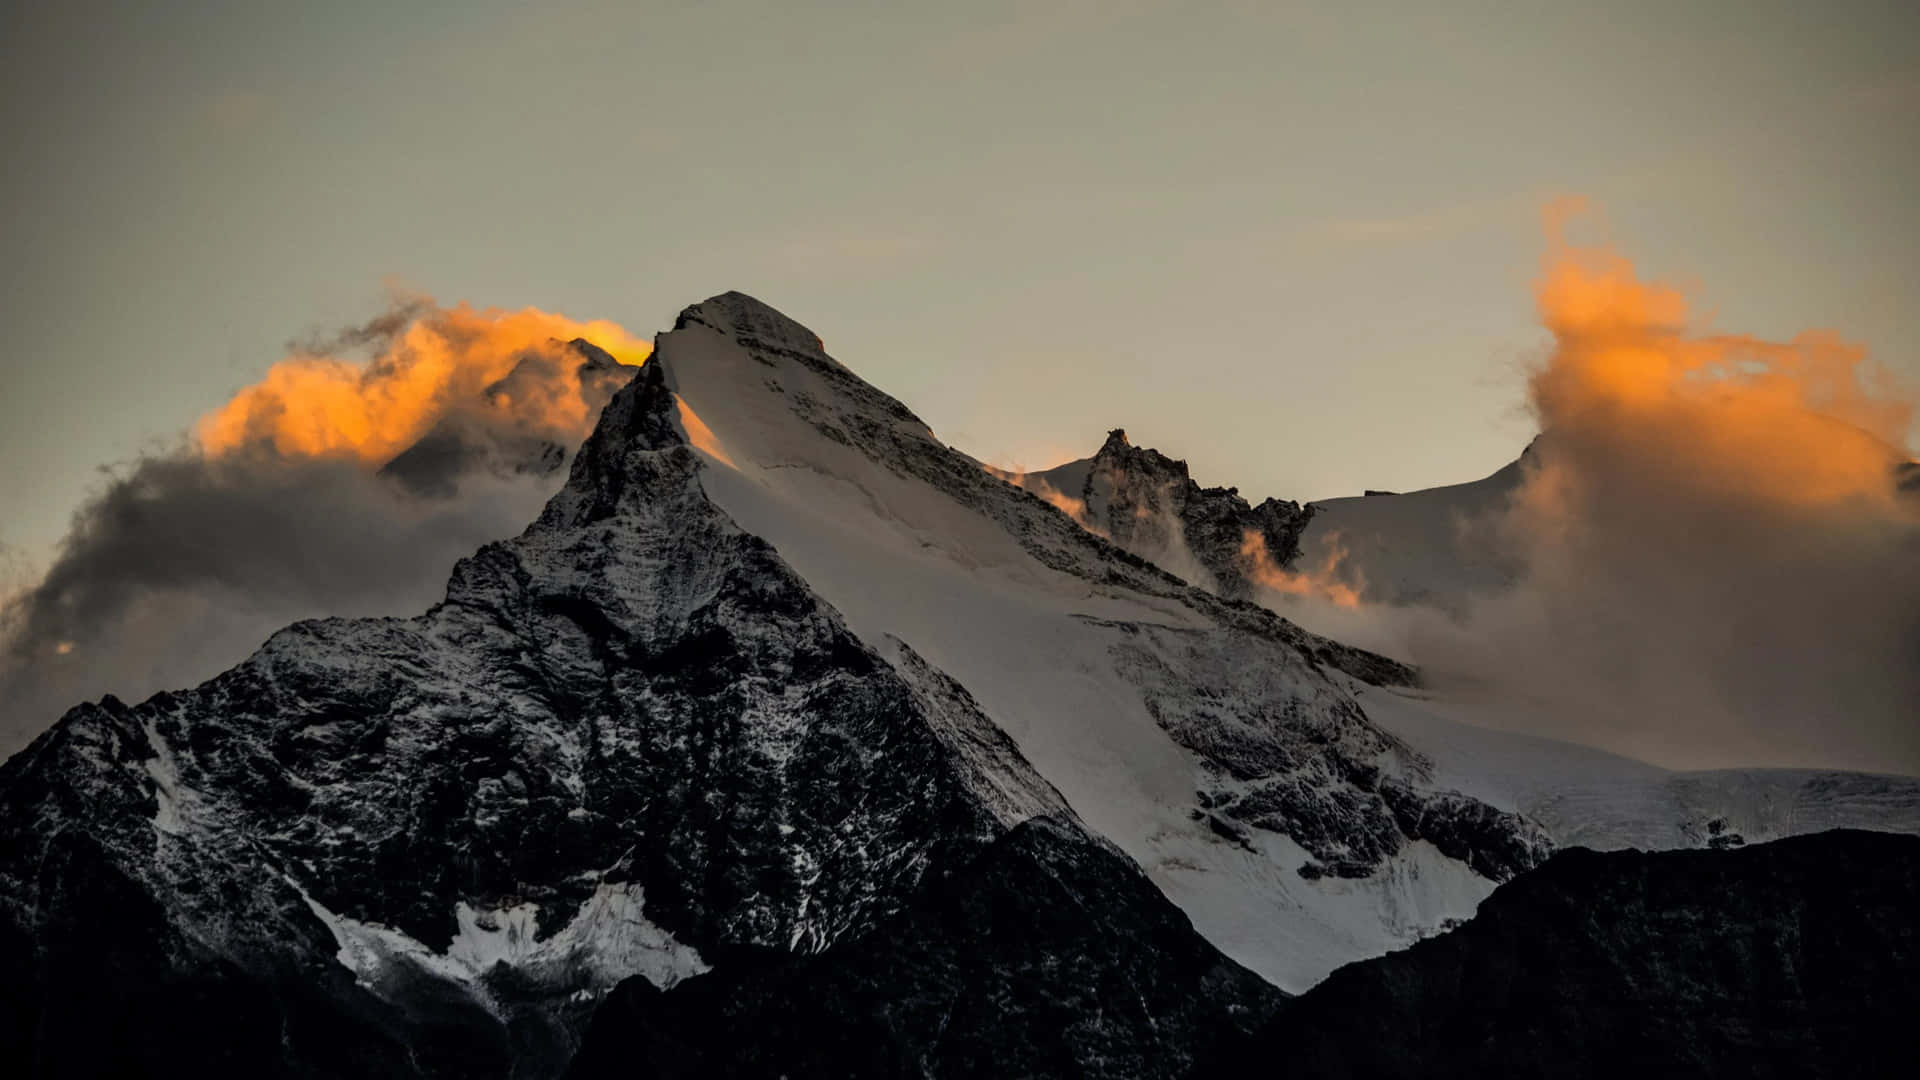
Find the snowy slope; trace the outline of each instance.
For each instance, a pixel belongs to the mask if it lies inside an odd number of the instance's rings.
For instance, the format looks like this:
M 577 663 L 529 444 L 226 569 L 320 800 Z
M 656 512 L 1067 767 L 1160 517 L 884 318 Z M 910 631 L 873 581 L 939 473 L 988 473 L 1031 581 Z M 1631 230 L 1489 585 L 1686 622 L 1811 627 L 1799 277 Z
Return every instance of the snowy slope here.
M 1601 850 L 1686 848 L 1739 842 L 1751 843 L 1840 827 L 1920 834 L 1920 779 L 1902 776 L 1804 769 L 1733 769 L 1673 771 L 1585 746 L 1482 726 L 1487 703 L 1452 701 L 1416 690 L 1354 687 L 1370 718 L 1417 748 L 1434 763 L 1436 781 L 1525 816 L 1544 827 L 1559 846 L 1583 846 Z
M 763 538 L 868 641 L 897 637 L 960 683 L 1089 825 L 1115 842 L 1227 953 L 1290 990 L 1306 987 L 1337 965 L 1405 943 L 1470 912 L 1495 882 L 1471 863 L 1497 876 L 1545 851 L 1529 825 L 1431 789 L 1422 760 L 1369 722 L 1314 654 L 1311 636 L 1248 605 L 1229 604 L 1142 564 L 938 442 L 912 414 L 825 356 L 813 334 L 749 298 L 729 293 L 688 310 L 654 352 L 711 467 L 700 474 L 706 493 L 746 530 Z M 1404 813 L 1377 790 L 1408 790 Z
M 1496 590 L 1514 583 L 1520 568 L 1488 530 L 1522 480 L 1526 454 L 1482 480 L 1400 494 L 1376 494 L 1311 502 L 1312 517 L 1301 537 L 1302 565 L 1325 567 L 1372 603 L 1421 604 L 1457 611 L 1471 592 Z
M 1406 743 L 1432 765 L 1432 782 L 1524 816 L 1546 830 L 1557 846 L 1680 848 L 1755 842 L 1818 830 L 1848 828 L 1920 833 L 1920 780 L 1910 777 L 1816 770 L 1744 769 L 1674 772 L 1600 750 L 1522 733 L 1532 725 L 1528 703 L 1472 694 L 1464 687 L 1450 693 L 1346 680 L 1371 720 Z M 1521 458 L 1482 480 L 1402 494 L 1382 493 L 1310 503 L 1295 565 L 1343 580 L 1365 601 L 1358 610 L 1297 602 L 1267 590 L 1251 594 L 1336 636 L 1356 635 L 1355 643 L 1399 647 L 1383 605 L 1416 605 L 1456 611 L 1474 594 L 1491 595 L 1514 583 L 1516 567 L 1491 525 L 1504 512 L 1536 447 L 1530 446 Z M 1086 497 L 1111 441 L 1096 456 L 1010 479 L 1034 491 Z M 1129 450 L 1165 490 L 1184 484 L 1193 493 L 1184 503 L 1247 504 L 1228 489 L 1202 489 L 1188 480 L 1184 464 L 1149 451 Z M 1148 529 L 1110 532 L 1131 550 L 1174 570 L 1193 561 L 1187 550 L 1172 551 Z M 1081 519 L 1092 529 L 1110 524 L 1088 501 Z M 1211 576 L 1214 589 L 1229 585 L 1232 566 Z

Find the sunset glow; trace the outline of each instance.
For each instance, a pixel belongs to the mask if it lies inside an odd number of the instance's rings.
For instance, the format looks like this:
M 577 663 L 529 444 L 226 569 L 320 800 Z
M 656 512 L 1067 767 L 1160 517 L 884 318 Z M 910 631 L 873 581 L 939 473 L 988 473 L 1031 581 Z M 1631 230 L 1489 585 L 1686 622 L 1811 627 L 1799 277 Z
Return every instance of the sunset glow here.
M 1530 379 L 1531 402 L 1554 447 L 1544 467 L 1597 452 L 1631 455 L 1640 467 L 1661 472 L 1668 481 L 1726 497 L 1811 506 L 1856 499 L 1885 506 L 1895 497 L 1890 471 L 1905 458 L 1904 439 L 1914 415 L 1912 395 L 1868 359 L 1865 350 L 1824 331 L 1808 331 L 1782 343 L 1696 327 L 1687 296 L 1674 286 L 1644 281 L 1626 258 L 1606 247 L 1575 245 L 1565 230 L 1584 205 L 1567 199 L 1548 209 L 1548 252 L 1536 294 L 1542 321 L 1555 340 L 1550 358 Z M 1537 495 L 1573 480 L 1557 476 L 1535 486 Z
M 1352 570 L 1342 571 L 1347 552 L 1337 533 L 1324 537 L 1325 554 L 1317 565 L 1292 570 L 1277 563 L 1271 554 L 1264 536 L 1258 530 L 1248 530 L 1244 533 L 1239 553 L 1247 579 L 1259 587 L 1289 596 L 1328 601 L 1339 607 L 1352 609 L 1360 606 L 1364 581 Z M 1355 581 L 1350 583 L 1345 577 L 1354 577 Z
M 623 364 L 637 365 L 648 357 L 652 347 L 609 320 L 582 322 L 533 308 L 511 311 L 494 308 L 476 309 L 463 303 L 449 308 L 431 308 L 409 323 L 367 362 L 299 352 L 274 365 L 259 382 L 240 390 L 227 404 L 203 417 L 196 429 L 199 444 L 210 457 L 264 448 L 285 457 L 349 457 L 375 464 L 387 460 L 419 438 L 449 409 L 480 406 L 572 442 L 584 437 L 590 416 L 576 374 L 580 358 L 564 350 L 564 343 L 580 337 L 603 348 Z M 531 379 L 516 380 L 515 394 L 492 388 L 530 357 L 547 360 Z

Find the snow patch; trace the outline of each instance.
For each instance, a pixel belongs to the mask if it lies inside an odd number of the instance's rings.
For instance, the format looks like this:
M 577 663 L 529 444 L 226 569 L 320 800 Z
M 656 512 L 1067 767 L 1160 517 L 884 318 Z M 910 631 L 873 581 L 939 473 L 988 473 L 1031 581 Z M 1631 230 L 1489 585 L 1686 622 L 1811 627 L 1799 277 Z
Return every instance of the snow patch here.
M 170 746 L 159 732 L 153 720 L 147 719 L 143 724 L 148 744 L 155 754 L 142 762 L 143 768 L 153 783 L 156 809 L 151 821 L 157 832 L 169 835 L 180 835 L 185 831 L 187 810 L 199 802 L 199 794 L 182 781 L 177 761 Z
M 709 969 L 696 950 L 644 917 L 641 887 L 633 883 L 601 884 L 560 931 L 542 941 L 537 938 L 539 905 L 529 903 L 484 910 L 461 901 L 454 907 L 458 931 L 444 954 L 436 952 L 399 930 L 334 913 L 289 878 L 288 882 L 333 935 L 337 946 L 336 960 L 353 973 L 360 984 L 377 993 L 410 973 L 423 972 L 466 986 L 480 1001 L 492 1002 L 481 979 L 501 964 L 558 994 L 602 995 L 628 976 L 641 975 L 661 990 Z

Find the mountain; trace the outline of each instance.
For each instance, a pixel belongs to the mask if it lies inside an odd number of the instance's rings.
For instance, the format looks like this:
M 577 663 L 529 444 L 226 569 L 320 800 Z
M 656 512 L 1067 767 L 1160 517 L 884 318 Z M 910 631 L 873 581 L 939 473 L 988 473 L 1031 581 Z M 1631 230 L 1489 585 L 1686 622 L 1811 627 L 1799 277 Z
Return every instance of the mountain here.
M 1049 502 L 941 443 L 912 412 L 826 356 L 812 332 L 747 297 L 729 293 L 687 310 L 654 352 L 697 444 L 713 467 L 701 474 L 705 492 L 745 529 L 766 539 L 862 638 L 898 637 L 959 682 L 1090 827 L 1116 844 L 1227 954 L 1285 989 L 1302 989 L 1344 961 L 1386 950 L 1467 914 L 1499 879 L 1544 857 L 1549 843 L 1532 823 L 1431 783 L 1426 759 L 1370 721 L 1352 693 L 1361 680 L 1407 682 L 1407 668 L 1311 634 L 1267 610 L 1201 589 L 1085 527 Z
M 753 1071 L 778 1058 L 800 1072 L 900 1071 L 1172 1076 L 1341 966 L 1437 934 L 1575 838 L 1609 846 L 1639 837 L 1706 847 L 1835 824 L 1920 828 L 1920 782 L 1819 773 L 1779 783 L 1739 773 L 1694 783 L 1581 748 L 1484 732 L 1451 715 L 1403 664 L 1315 635 L 1259 605 L 1238 570 L 1254 550 L 1282 562 L 1311 525 L 1306 508 L 1197 485 L 1182 463 L 1111 436 L 1068 498 L 998 475 L 941 442 L 913 413 L 826 354 L 815 334 L 756 300 L 731 292 L 684 310 L 640 373 L 610 398 L 557 493 L 525 532 L 458 562 L 443 601 L 416 618 L 295 623 L 237 667 L 189 691 L 78 707 L 0 769 L 0 959 L 7 967 L 3 1054 L 43 1075 L 149 1074 L 211 1069 L 320 1076 L 557 1076 L 593 1025 L 578 1070 Z M 807 1046 L 812 1031 L 843 1032 L 835 1045 Z M 1786 794 L 1807 812 L 1773 813 Z
M 241 666 L 189 692 L 79 707 L 0 769 L 0 942 L 9 972 L 6 1056 L 46 1075 L 144 1074 L 201 1068 L 328 1075 L 554 1075 L 564 1064 L 593 1005 L 632 975 L 665 987 L 740 949 L 806 954 L 866 935 L 940 879 L 976 861 L 1016 824 L 1045 815 L 1076 831 L 1076 816 L 957 685 L 895 639 L 860 640 L 763 540 L 743 531 L 703 493 L 707 461 L 688 444 L 658 364 L 610 402 L 563 490 L 519 539 L 488 546 L 456 567 L 445 601 L 415 620 L 327 620 L 293 625 Z M 1167 910 L 1130 910 L 1148 896 L 1136 888 L 1108 917 L 1174 925 L 1188 955 L 1158 974 L 1232 987 L 1232 963 L 1218 956 Z M 1256 1004 L 1272 992 L 1244 972 L 1236 983 Z M 1109 847 L 1088 843 L 1073 854 L 1119 863 Z
M 1920 1008 L 1920 938 L 1913 915 L 1920 907 L 1920 837 L 1834 831 L 1730 851 L 1616 852 L 1566 851 L 1494 893 L 1471 922 L 1391 956 L 1346 967 L 1280 1012 L 1256 1037 L 1236 1043 L 1208 1065 L 1214 1075 L 1349 1077 L 1614 1077 L 1628 1075 L 1855 1077 L 1908 1075 L 1920 1045 L 1912 1018 Z

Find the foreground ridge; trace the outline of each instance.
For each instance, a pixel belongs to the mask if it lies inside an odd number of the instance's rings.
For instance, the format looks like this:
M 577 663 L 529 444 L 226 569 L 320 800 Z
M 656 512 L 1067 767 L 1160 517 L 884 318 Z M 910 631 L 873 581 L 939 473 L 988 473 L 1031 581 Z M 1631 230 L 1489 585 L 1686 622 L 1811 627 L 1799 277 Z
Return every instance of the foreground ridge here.
M 1465 926 L 1400 953 L 1343 968 L 1198 1075 L 1270 1075 L 1276 1058 L 1287 1061 L 1286 1074 L 1326 1077 L 1615 1077 L 1634 1073 L 1803 1077 L 1906 1076 L 1920 1047 L 1912 1019 L 1920 1005 L 1920 837 L 1835 830 L 1733 850 L 1644 853 L 1568 850 L 1497 891 Z
M 869 935 L 820 954 L 737 964 L 682 983 L 663 994 L 638 979 L 623 986 L 596 1017 L 569 1077 L 672 1077 L 1035 1076 L 1170 1077 L 1186 1075 L 1200 1052 L 1256 1027 L 1286 997 L 1205 944 L 1175 908 L 1117 851 L 1056 818 L 1031 818 Z

